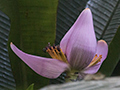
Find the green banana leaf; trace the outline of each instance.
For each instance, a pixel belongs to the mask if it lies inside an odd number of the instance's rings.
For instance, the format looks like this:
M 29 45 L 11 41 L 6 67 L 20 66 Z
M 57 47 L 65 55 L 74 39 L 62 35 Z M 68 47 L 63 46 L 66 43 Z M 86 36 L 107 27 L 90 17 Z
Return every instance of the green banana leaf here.
M 88 0 L 59 0 L 57 12 L 57 16 L 56 31 L 56 36 L 55 43 L 56 45 L 59 44 L 59 43 L 62 38 L 72 25 L 75 21 L 80 13 L 85 7 Z
M 0 10 L 0 90 L 7 90 L 5 89 L 9 90 L 7 89 L 15 90 L 16 85 L 15 82 L 14 78 L 12 73 L 11 66 L 9 58 L 7 45 L 9 33 L 10 31 L 10 26 L 11 26 L 9 17 L 4 13 Z
M 56 23 L 55 25 L 56 19 L 56 15 L 58 0 L 17 0 L 0 0 L 0 10 L 10 17 L 11 23 L 11 30 L 10 30 L 8 46 L 9 47 L 10 42 L 12 42 L 18 47 L 22 50 L 26 52 L 31 54 L 38 55 L 46 57 L 48 57 L 50 56 L 45 53 L 43 53 L 42 49 L 46 46 L 48 42 L 52 42 L 50 43 L 53 44 L 55 40 L 55 29 Z M 37 89 L 46 85 L 49 84 L 49 80 L 37 74 L 33 71 L 26 65 L 12 52 L 10 48 L 9 49 L 9 54 L 11 62 L 13 74 L 15 79 L 16 85 L 16 89 L 19 90 L 23 90 L 27 88 L 31 83 L 34 83 L 35 85 L 35 89 Z
M 31 84 L 26 90 L 34 90 L 34 87 L 33 89 L 34 85 L 35 84 Z
M 105 0 L 107 1 L 103 0 L 89 0 L 86 5 L 86 7 L 90 8 L 92 12 L 93 16 L 94 24 L 95 29 L 96 37 L 98 40 L 103 39 L 109 44 L 113 38 L 116 32 L 119 25 L 120 25 L 120 21 L 119 18 L 120 20 L 119 14 L 120 16 L 120 0 Z
M 120 59 L 120 26 L 119 26 L 115 35 L 109 46 L 109 49 L 108 56 L 104 62 L 101 69 L 100 70 L 101 72 L 107 76 L 110 76 L 112 73 L 115 67 Z

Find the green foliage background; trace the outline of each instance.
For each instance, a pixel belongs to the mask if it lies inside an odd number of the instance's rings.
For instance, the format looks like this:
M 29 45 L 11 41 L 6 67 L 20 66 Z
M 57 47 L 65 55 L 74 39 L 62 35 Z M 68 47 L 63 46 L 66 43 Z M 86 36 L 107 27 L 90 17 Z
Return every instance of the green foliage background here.
M 108 49 L 109 49 L 108 55 L 102 66 L 103 67 L 99 70 L 107 76 L 110 76 L 112 73 L 115 67 L 119 61 L 120 59 L 120 38 L 119 40 L 120 36 L 120 26 L 119 26 L 115 35 L 110 44 Z
M 48 55 L 41 50 L 46 46 L 48 42 L 52 42 L 50 43 L 53 44 L 55 39 L 55 31 L 56 23 L 55 25 L 56 19 L 56 12 L 58 1 L 59 0 L 0 0 L 0 10 L 4 12 L 11 20 L 11 30 L 10 30 L 8 46 L 9 47 L 10 42 L 12 42 L 18 47 L 22 50 L 28 53 L 41 56 L 48 57 Z M 49 83 L 49 80 L 37 74 L 33 71 L 26 65 L 12 52 L 10 48 L 9 49 L 10 58 L 13 72 L 13 73 L 16 83 L 17 90 L 23 90 L 27 88 L 31 83 L 35 83 L 35 89 L 42 87 Z

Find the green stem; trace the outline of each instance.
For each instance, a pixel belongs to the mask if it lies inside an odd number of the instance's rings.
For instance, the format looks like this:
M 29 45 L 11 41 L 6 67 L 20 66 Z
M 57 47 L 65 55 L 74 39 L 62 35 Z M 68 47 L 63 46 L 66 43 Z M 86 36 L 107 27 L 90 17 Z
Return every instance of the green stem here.
M 77 80 L 79 76 L 79 71 L 74 69 L 70 69 L 72 70 L 66 72 L 67 76 L 65 80 L 65 82 L 77 81 Z

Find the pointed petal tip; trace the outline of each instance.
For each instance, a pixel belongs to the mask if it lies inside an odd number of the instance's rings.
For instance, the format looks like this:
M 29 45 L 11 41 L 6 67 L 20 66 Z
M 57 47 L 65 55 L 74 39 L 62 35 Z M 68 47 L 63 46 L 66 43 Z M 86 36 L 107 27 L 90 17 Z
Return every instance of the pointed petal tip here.
M 12 43 L 11 41 L 10 45 L 14 44 Z
M 11 42 L 10 43 L 10 44 L 11 50 L 14 44 Z
M 13 51 L 14 44 L 11 42 L 10 43 L 10 46 Z
M 82 12 L 81 14 L 88 15 L 90 19 L 91 16 L 92 18 L 92 13 L 90 9 L 89 8 L 85 8 Z M 89 20 L 89 19 L 88 18 L 88 20 Z
M 84 10 L 91 10 L 89 8 L 85 8 Z
M 10 44 L 11 50 L 14 45 L 11 41 Z
M 85 12 L 90 12 L 92 11 L 88 8 L 86 8 L 82 11 Z

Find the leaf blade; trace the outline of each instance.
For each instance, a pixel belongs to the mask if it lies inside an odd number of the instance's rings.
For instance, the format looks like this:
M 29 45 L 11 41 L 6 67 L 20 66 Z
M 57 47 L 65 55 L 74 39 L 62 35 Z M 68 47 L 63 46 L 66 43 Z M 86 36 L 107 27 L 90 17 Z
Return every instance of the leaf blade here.
M 94 24 L 96 35 L 96 36 L 98 40 L 103 39 L 109 44 L 114 36 L 117 30 L 118 25 L 119 27 L 120 22 L 118 21 L 120 18 L 119 16 L 116 21 L 114 18 L 117 17 L 115 16 L 120 14 L 119 9 L 120 9 L 119 4 L 120 6 L 120 1 L 118 0 L 112 1 L 114 0 L 109 1 L 97 0 L 89 0 L 87 3 L 86 7 L 90 8 L 91 9 L 93 14 Z M 114 30 L 110 30 L 113 28 L 114 28 Z M 111 25 L 113 25 L 112 28 L 111 27 Z
M 120 44 L 119 40 L 120 36 L 120 26 L 119 26 L 115 35 L 109 46 L 109 49 L 108 56 L 104 62 L 100 70 L 101 72 L 107 76 L 110 76 L 112 73 L 120 58 Z
M 26 90 L 34 90 L 34 83 L 30 85 Z
M 10 20 L 8 16 L 4 13 L 1 11 L 0 12 L 0 89 L 3 89 L 1 90 L 6 89 L 10 89 L 15 90 L 16 85 L 15 82 L 14 78 L 12 73 L 11 66 L 9 58 L 7 45 L 9 33 L 11 24 L 10 25 Z

